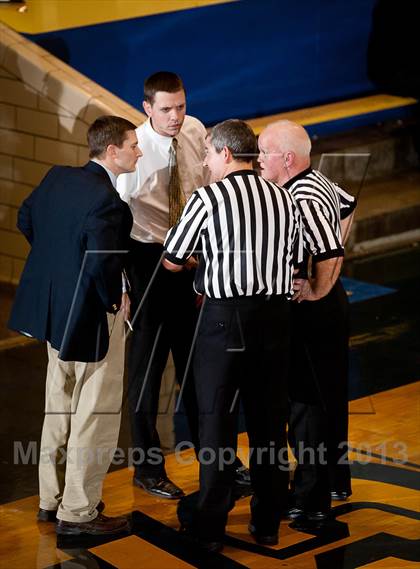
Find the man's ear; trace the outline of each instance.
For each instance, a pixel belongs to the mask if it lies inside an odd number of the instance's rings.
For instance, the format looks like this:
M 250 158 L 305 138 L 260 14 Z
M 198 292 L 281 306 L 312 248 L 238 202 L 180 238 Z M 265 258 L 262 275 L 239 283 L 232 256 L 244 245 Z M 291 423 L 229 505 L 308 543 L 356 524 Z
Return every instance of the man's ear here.
M 232 161 L 233 159 L 232 153 L 231 152 L 227 146 L 224 146 L 222 150 L 223 156 L 226 163 L 228 163 Z
M 284 155 L 284 164 L 286 168 L 290 168 L 295 162 L 296 155 L 295 154 L 293 151 L 287 151 Z
M 152 113 L 152 105 L 147 101 L 143 101 L 142 106 L 143 104 L 143 108 L 148 117 L 150 117 Z
M 106 151 L 106 156 L 112 158 L 112 159 L 115 158 L 117 152 L 117 148 L 116 145 L 112 144 L 111 144 L 107 146 Z

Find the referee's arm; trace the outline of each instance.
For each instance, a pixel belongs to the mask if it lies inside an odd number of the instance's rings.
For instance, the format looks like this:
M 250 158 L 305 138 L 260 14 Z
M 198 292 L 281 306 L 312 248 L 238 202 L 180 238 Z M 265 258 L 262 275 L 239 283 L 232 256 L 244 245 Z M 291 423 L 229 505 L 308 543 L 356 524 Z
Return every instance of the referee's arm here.
M 343 261 L 344 251 L 342 243 L 328 219 L 323 213 L 322 209 L 316 204 L 303 200 L 299 202 L 304 224 L 304 233 L 306 245 L 312 255 L 313 261 L 316 265 L 315 276 L 308 280 L 300 279 L 294 280 L 294 287 L 295 293 L 293 299 L 299 302 L 304 300 L 313 301 L 319 300 L 328 294 L 334 285 L 340 273 Z
M 165 252 L 162 261 L 163 266 L 168 270 L 174 272 L 178 272 L 185 268 L 188 269 L 196 265 L 196 261 L 191 256 L 196 248 L 202 230 L 207 220 L 207 212 L 203 201 L 196 190 L 187 203 L 180 220 L 176 225 L 169 230 L 164 245 Z

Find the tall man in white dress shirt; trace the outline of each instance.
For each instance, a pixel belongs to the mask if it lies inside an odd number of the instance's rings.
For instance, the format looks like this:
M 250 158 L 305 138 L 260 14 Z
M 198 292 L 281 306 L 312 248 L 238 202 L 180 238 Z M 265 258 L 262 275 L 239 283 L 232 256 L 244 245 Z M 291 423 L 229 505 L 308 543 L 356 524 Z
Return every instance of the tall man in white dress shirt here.
M 141 139 L 145 160 L 140 159 L 136 172 L 119 177 L 117 188 L 122 198 L 129 204 L 134 220 L 131 236 L 131 260 L 130 279 L 134 330 L 128 355 L 129 397 L 135 467 L 134 484 L 156 496 L 169 499 L 179 499 L 184 493 L 167 476 L 156 425 L 161 381 L 170 350 L 173 357 L 178 383 L 183 382 L 197 319 L 196 295 L 193 289 L 194 270 L 173 274 L 164 270 L 159 263 L 163 253 L 163 243 L 169 228 L 176 223 L 186 202 L 195 189 L 207 183 L 206 171 L 203 166 L 206 131 L 199 119 L 186 115 L 186 96 L 182 81 L 176 74 L 169 72 L 157 72 L 145 80 L 143 108 L 149 119 L 135 131 Z M 187 376 L 182 389 L 182 397 L 194 446 L 198 449 L 198 422 L 196 398 L 192 378 Z M 238 480 L 248 479 L 248 473 L 239 460 L 236 465 Z

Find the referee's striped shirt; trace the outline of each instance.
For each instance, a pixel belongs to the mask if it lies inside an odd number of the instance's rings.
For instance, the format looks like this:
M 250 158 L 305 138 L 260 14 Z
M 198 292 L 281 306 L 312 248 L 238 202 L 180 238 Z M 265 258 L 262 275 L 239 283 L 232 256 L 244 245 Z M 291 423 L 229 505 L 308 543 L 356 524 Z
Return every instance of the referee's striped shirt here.
M 218 299 L 244 296 L 292 294 L 292 283 L 294 256 L 300 247 L 300 218 L 297 206 L 288 192 L 271 182 L 266 181 L 251 170 L 241 170 L 232 173 L 221 181 L 197 189 L 188 201 L 179 223 L 169 230 L 164 246 L 166 250 L 165 257 L 174 264 L 183 264 L 194 251 L 201 254 L 194 285 L 197 292 Z
M 319 171 L 308 168 L 282 185 L 291 193 L 297 203 L 302 217 L 303 229 L 304 248 L 313 256 L 315 261 L 320 261 L 336 257 L 344 256 L 344 249 L 342 239 L 340 221 L 350 215 L 356 207 L 356 199 L 330 180 Z

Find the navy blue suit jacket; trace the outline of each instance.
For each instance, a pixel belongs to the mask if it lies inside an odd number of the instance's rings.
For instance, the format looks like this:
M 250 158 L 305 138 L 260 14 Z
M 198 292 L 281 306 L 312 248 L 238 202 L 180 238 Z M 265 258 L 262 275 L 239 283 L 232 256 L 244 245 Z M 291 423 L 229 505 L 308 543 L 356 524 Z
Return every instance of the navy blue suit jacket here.
M 90 362 L 99 361 L 107 354 L 109 337 L 106 312 L 116 313 L 120 306 L 122 287 L 121 273 L 125 263 L 129 237 L 132 225 L 132 216 L 126 203 L 122 201 L 113 186 L 105 169 L 92 161 L 83 167 L 54 166 L 41 183 L 22 204 L 18 214 L 18 227 L 32 246 L 27 259 L 17 291 L 9 322 L 10 328 L 50 342 L 53 348 L 58 349 L 61 360 Z

